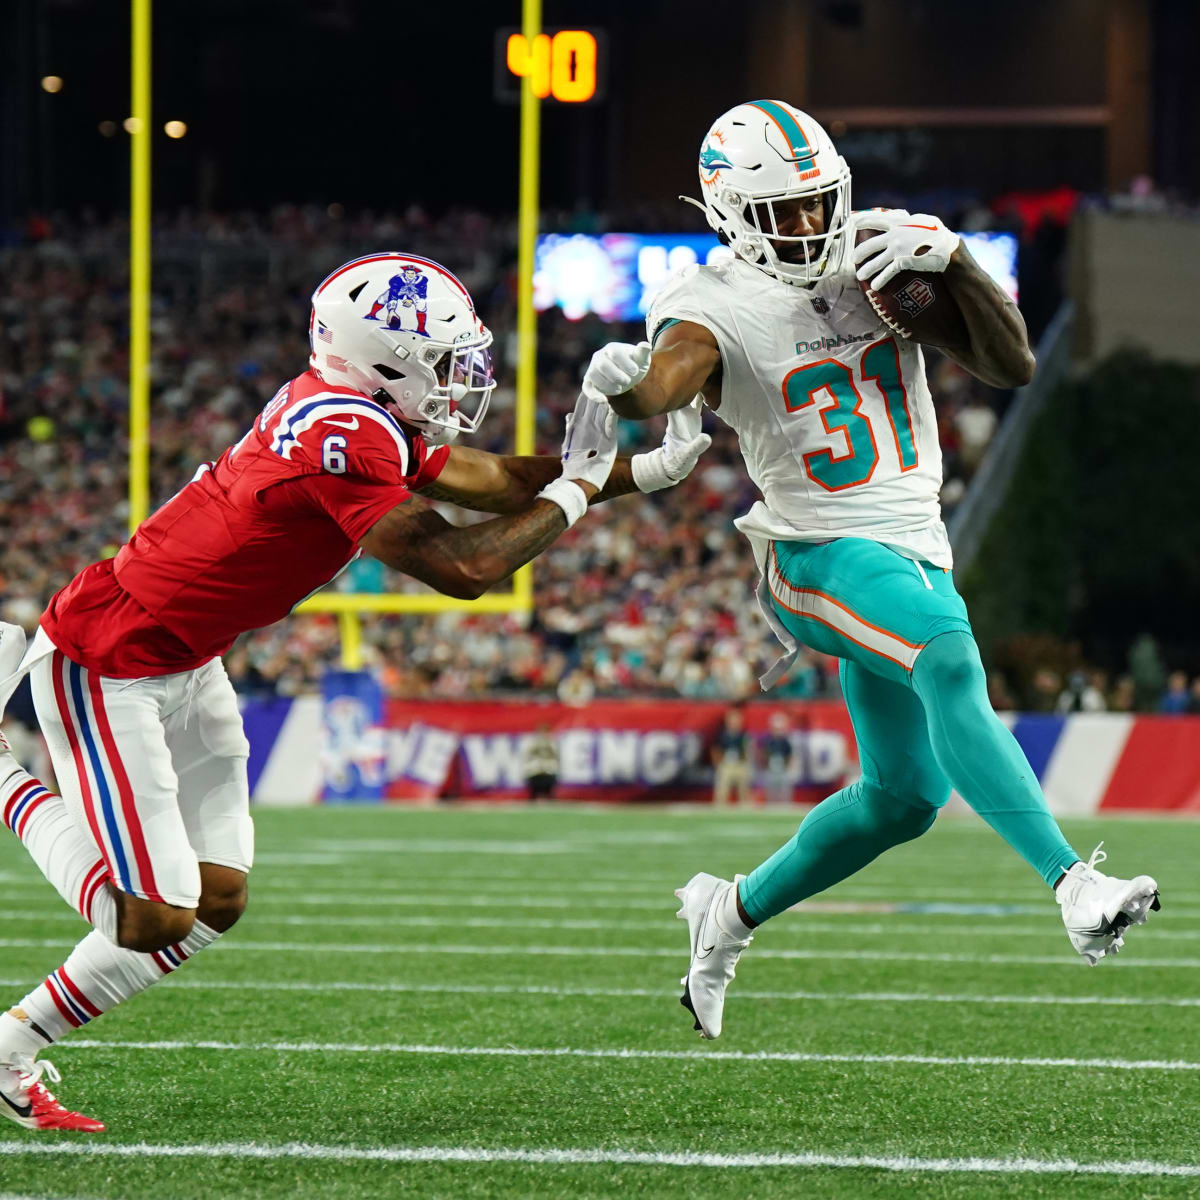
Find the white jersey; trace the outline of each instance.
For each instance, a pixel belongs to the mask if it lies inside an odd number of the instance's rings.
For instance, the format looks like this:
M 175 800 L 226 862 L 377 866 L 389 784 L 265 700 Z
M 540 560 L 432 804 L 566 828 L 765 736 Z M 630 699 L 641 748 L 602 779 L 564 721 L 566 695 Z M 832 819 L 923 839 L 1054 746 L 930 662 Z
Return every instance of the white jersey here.
M 783 284 L 739 259 L 708 266 L 690 266 L 673 277 L 656 297 L 647 320 L 651 341 L 673 319 L 695 322 L 710 330 L 718 342 L 723 370 L 718 415 L 736 431 L 749 475 L 765 498 L 735 523 L 750 538 L 760 562 L 768 540 L 825 541 L 846 536 L 879 541 L 910 557 L 950 568 L 951 551 L 939 507 L 942 467 L 936 420 L 919 345 L 890 332 L 872 311 L 848 264 L 807 289 Z

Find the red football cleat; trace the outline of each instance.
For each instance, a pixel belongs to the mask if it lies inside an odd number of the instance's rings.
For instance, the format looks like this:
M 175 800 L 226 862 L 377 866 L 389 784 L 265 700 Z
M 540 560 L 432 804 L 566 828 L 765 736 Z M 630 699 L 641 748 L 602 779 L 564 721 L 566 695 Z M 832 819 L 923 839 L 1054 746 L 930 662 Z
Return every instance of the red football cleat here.
M 0 1063 L 0 1113 L 27 1129 L 97 1133 L 105 1131 L 105 1124 L 82 1114 L 65 1109 L 41 1082 L 43 1074 L 52 1082 L 58 1083 L 62 1077 L 49 1061 L 34 1061 L 22 1056 L 15 1056 L 10 1062 Z

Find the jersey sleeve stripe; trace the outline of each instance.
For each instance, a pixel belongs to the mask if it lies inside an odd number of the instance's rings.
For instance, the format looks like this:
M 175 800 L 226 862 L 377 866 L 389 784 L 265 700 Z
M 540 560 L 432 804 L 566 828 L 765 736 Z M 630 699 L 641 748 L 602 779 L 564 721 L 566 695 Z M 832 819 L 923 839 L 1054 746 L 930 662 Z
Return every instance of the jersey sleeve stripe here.
M 311 398 L 284 413 L 272 432 L 271 450 L 288 460 L 301 435 L 319 421 L 344 415 L 351 418 L 362 417 L 377 424 L 390 435 L 401 463 L 401 474 L 408 474 L 409 452 L 407 440 L 398 422 L 377 405 L 366 399 L 360 400 L 342 395 Z
M 658 339 L 666 330 L 675 325 L 682 323 L 681 319 L 677 318 L 666 318 L 659 323 L 654 330 L 651 336 L 651 342 L 652 346 L 656 345 Z

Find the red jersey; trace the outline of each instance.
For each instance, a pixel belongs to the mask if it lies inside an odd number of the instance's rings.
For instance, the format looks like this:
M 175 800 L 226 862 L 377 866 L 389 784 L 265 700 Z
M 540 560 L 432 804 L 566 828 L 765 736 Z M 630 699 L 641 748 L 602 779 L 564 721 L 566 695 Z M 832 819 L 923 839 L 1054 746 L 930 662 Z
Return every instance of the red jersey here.
M 226 652 L 239 634 L 274 623 L 343 570 L 358 553 L 357 543 L 382 516 L 438 476 L 450 451 L 444 447 L 432 451 L 369 397 L 344 387 L 330 387 L 309 371 L 283 387 L 243 438 L 213 463 L 204 463 L 190 483 L 140 525 L 115 558 L 89 566 L 52 598 L 40 624 L 67 657 L 104 676 L 130 678 L 191 670 Z

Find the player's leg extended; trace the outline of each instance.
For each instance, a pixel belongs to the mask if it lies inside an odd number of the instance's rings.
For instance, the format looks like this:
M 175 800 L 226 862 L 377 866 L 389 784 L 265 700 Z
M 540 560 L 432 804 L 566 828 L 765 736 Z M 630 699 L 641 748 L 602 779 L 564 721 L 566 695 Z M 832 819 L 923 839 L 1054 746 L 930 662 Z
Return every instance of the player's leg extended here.
M 856 872 L 887 849 L 924 834 L 949 796 L 949 786 L 933 758 L 921 703 L 905 685 L 876 675 L 859 664 L 842 661 L 842 685 L 859 749 L 863 777 L 824 800 L 807 814 L 795 836 L 749 875 L 728 882 L 702 872 L 676 893 L 683 902 L 679 915 L 688 920 L 692 952 L 683 1001 L 696 1017 L 695 1028 L 707 1039 L 721 1035 L 724 995 L 740 953 L 750 943 L 752 927 Z
M 935 755 L 954 788 L 1052 887 L 1079 858 L 1063 836 L 1048 807 L 1036 775 L 1009 729 L 998 719 L 989 702 L 984 671 L 975 640 L 968 630 L 947 630 L 932 637 L 918 655 L 911 674 L 911 688 L 924 705 Z
M 1150 910 L 1159 908 L 1157 882 L 1147 874 L 1128 879 L 1108 877 L 1092 867 L 1105 856 L 1098 849 L 1085 866 L 1063 837 L 1048 808 L 1039 783 L 1014 737 L 993 712 L 987 697 L 985 677 L 975 640 L 967 631 L 947 631 L 932 637 L 918 655 L 911 674 L 912 688 L 924 704 L 935 754 L 945 774 L 972 808 L 1038 871 L 1055 892 L 1068 934 L 1077 951 L 1093 965 L 1121 948 L 1126 927 L 1144 923 Z
M 201 876 L 176 804 L 175 779 L 160 717 L 161 702 L 173 685 L 159 681 L 131 681 L 122 686 L 94 676 L 58 653 L 34 670 L 34 699 L 65 797 L 46 802 L 62 806 L 64 817 L 86 831 L 113 880 L 104 884 L 116 908 L 116 937 L 97 930 L 85 937 L 62 966 L 0 1018 L 0 1110 L 27 1128 L 97 1130 L 99 1123 L 64 1110 L 39 1082 L 45 1065 L 34 1060 L 43 1048 L 173 972 L 181 963 L 215 939 L 218 933 L 195 919 Z
M 947 781 L 1052 885 L 1078 858 L 1052 818 L 1035 776 L 1014 738 L 994 713 L 987 698 L 986 681 L 965 608 L 949 572 L 913 562 L 882 545 L 862 539 L 841 539 L 821 545 L 775 543 L 769 578 L 777 609 L 788 617 L 788 627 L 808 643 L 912 689 L 924 707 L 932 752 Z
M 923 706 L 907 687 L 871 672 L 859 664 L 841 660 L 842 689 L 854 729 L 862 771 L 860 779 L 826 798 L 808 813 L 794 837 L 738 884 L 738 894 L 743 910 L 756 925 L 857 872 L 888 848 L 919 836 L 931 827 L 937 811 L 949 799 L 950 787 L 935 760 L 930 744 Z
M 247 876 L 253 862 L 254 830 L 250 814 L 247 766 L 249 753 L 236 696 L 220 661 L 216 659 L 196 671 L 190 702 L 167 718 L 164 729 L 179 782 L 179 807 L 190 844 L 200 862 L 202 886 L 197 921 L 217 932 L 225 932 L 240 918 L 247 904 Z
M 1147 875 L 1128 880 L 1112 879 L 1082 864 L 1053 819 L 1036 777 L 1015 739 L 989 706 L 984 673 L 965 608 L 949 572 L 913 562 L 874 542 L 843 538 L 823 546 L 775 545 L 770 581 L 777 607 L 795 614 L 809 644 L 838 654 L 876 673 L 911 687 L 924 706 L 930 746 L 943 775 L 962 796 L 1052 887 L 1061 882 L 1056 894 L 1073 945 L 1092 962 L 1120 948 L 1124 926 L 1145 921 L 1148 908 L 1157 905 L 1157 884 Z

